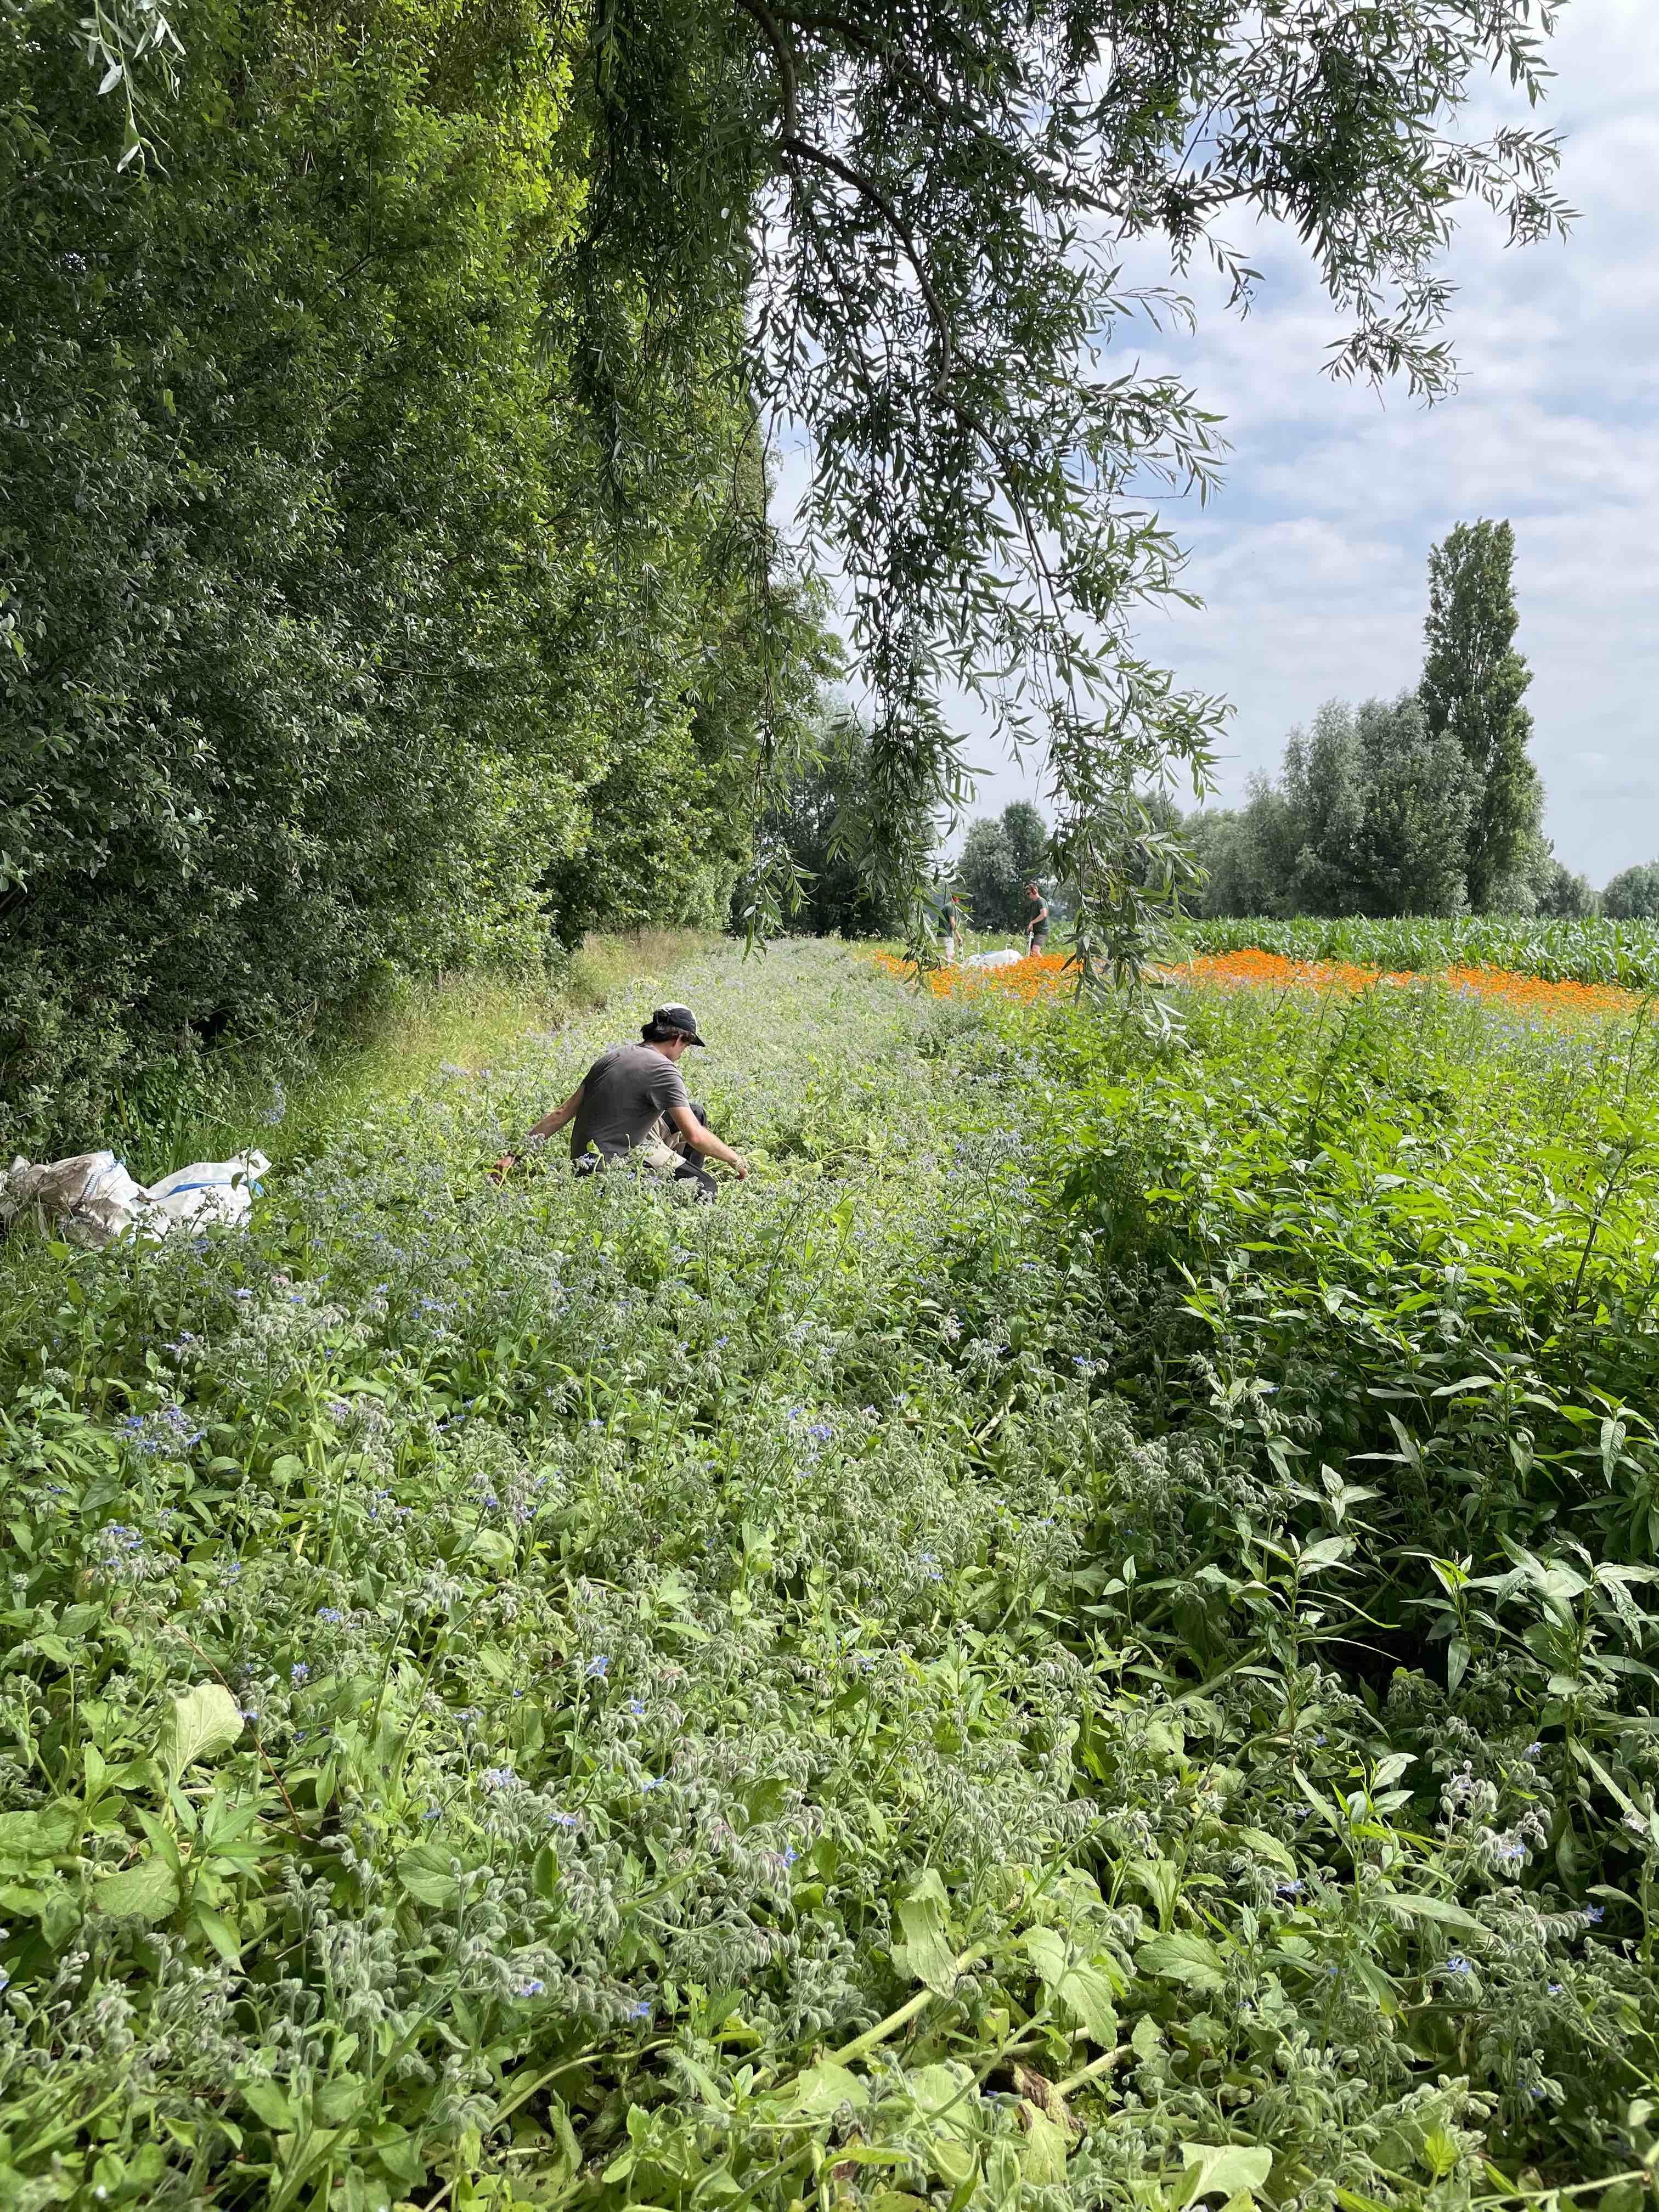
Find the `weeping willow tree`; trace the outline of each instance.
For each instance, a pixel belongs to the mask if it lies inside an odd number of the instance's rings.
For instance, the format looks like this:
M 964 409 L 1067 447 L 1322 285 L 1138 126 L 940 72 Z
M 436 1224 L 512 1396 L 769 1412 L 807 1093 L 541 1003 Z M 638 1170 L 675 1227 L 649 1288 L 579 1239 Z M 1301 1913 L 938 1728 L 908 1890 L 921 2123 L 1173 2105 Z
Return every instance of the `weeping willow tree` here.
M 916 823 L 963 788 L 963 751 L 940 708 L 953 688 L 972 696 L 1010 744 L 1042 750 L 1055 817 L 1054 866 L 1080 887 L 1085 961 L 1133 965 L 1164 867 L 1144 865 L 1157 836 L 1137 796 L 1172 770 L 1203 785 L 1223 708 L 1179 687 L 1135 647 L 1137 613 L 1182 592 L 1180 550 L 1157 515 L 1158 493 L 1211 487 L 1222 454 L 1216 419 L 1176 377 L 1118 367 L 1111 339 L 1130 317 L 1184 318 L 1181 285 L 1200 256 L 1216 264 L 1241 309 L 1259 281 L 1225 228 L 1263 217 L 1294 228 L 1348 326 L 1328 365 L 1337 377 L 1400 380 L 1426 398 L 1451 386 L 1443 257 L 1461 207 L 1482 204 L 1523 244 L 1565 226 L 1552 135 L 1509 125 L 1486 137 L 1459 128 L 1478 76 L 1498 70 L 1531 102 L 1544 90 L 1550 0 L 594 0 L 582 66 L 594 126 L 591 253 L 622 284 L 631 273 L 670 304 L 725 289 L 747 302 L 742 373 L 768 417 L 798 427 L 813 460 L 803 516 L 811 539 L 844 576 L 851 646 L 872 703 L 873 836 L 866 866 L 908 887 L 921 875 Z

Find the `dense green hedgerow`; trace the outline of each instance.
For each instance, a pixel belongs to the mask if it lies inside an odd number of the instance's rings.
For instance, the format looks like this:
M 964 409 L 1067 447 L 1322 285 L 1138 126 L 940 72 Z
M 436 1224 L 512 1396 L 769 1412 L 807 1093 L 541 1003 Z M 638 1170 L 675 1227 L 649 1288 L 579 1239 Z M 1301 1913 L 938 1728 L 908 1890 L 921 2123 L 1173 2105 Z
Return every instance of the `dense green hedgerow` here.
M 756 1173 L 710 1211 L 620 1176 L 576 1186 L 555 1162 L 497 1193 L 481 1169 L 617 1024 L 591 1023 L 362 1117 L 321 1157 L 274 1180 L 248 1236 L 9 1257 L 5 1510 L 15 1558 L 1 1675 L 0 2203 L 866 2205 L 1154 2206 L 1255 2192 L 1264 2203 L 1462 2205 L 1516 2175 L 1605 2179 L 1640 2161 L 1638 2093 L 1651 2070 L 1653 1782 L 1644 1588 L 1567 1550 L 1613 1527 L 1596 1500 L 1559 1525 L 1465 1492 L 1468 1413 L 1406 1422 L 1423 1466 L 1355 1462 L 1331 1402 L 1382 1369 L 1370 1335 L 1322 1395 L 1293 1326 L 1323 1267 L 1257 1187 L 1347 1194 L 1344 1167 L 1430 1126 L 1459 1066 L 1458 1142 L 1413 1172 L 1448 1199 L 1476 1149 L 1558 1104 L 1533 1046 L 1496 1031 L 1343 1033 L 1275 1033 L 1236 1008 L 1161 1056 L 1090 1012 L 977 1012 L 908 997 L 837 947 L 791 944 L 749 965 L 726 953 L 675 974 L 720 1049 L 697 1073 Z M 1440 1585 L 1407 1552 L 1452 1541 L 1483 1577 L 1512 1525 L 1545 1580 L 1456 1584 L 1462 1667 L 1412 1605 Z M 1207 1283 L 1218 1243 L 1258 1244 L 1292 1320 L 1222 1326 Z M 1634 1498 L 1646 1449 L 1634 1406 L 1598 1434 L 1604 1494 Z M 1607 1206 L 1596 1281 L 1637 1279 L 1640 1218 Z M 1444 1298 L 1395 1317 L 1401 1331 L 1499 1327 Z M 1600 1140 L 1589 1109 L 1556 1117 L 1563 1157 Z M 1576 1642 L 1580 1675 L 1562 1687 L 1538 1639 Z M 1369 1252 L 1395 1232 L 1359 1208 Z M 1314 1095 L 1306 1143 L 1280 1140 Z

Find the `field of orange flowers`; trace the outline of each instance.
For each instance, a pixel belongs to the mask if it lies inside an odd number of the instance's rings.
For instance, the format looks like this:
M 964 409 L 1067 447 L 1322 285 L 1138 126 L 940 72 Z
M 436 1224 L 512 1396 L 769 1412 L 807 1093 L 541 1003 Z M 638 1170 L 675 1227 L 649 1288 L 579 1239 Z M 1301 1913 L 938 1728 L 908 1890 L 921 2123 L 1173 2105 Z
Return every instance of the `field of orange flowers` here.
M 925 971 L 921 978 L 933 995 L 943 999 L 962 999 L 986 994 L 1030 1003 L 1072 991 L 1076 979 L 1065 956 L 1046 953 L 1028 955 L 1013 964 L 997 969 L 977 969 L 958 964 L 941 965 Z M 883 952 L 874 956 L 877 965 L 895 976 L 908 981 L 917 981 L 918 970 L 907 957 Z
M 1376 988 L 1403 989 L 1425 979 L 1416 973 L 1384 971 L 1342 962 L 1299 961 L 1256 948 L 1203 956 L 1165 972 L 1170 980 L 1209 988 L 1363 991 Z M 1452 965 L 1441 973 L 1446 988 L 1461 996 L 1494 1002 L 1508 1011 L 1559 1018 L 1597 1018 L 1629 1011 L 1637 1002 L 1636 994 L 1613 986 L 1552 981 L 1505 969 Z
M 1340 961 L 1304 961 L 1254 948 L 1200 957 L 1162 971 L 1161 981 L 1203 988 L 1360 992 L 1373 988 L 1405 989 L 1425 979 L 1414 972 L 1389 972 Z M 1454 965 L 1440 972 L 1440 979 L 1452 993 L 1533 1018 L 1580 1020 L 1626 1012 L 1637 1004 L 1637 994 L 1615 986 L 1552 981 L 1504 969 Z M 940 999 L 963 999 L 988 994 L 1030 1004 L 1070 993 L 1076 975 L 1062 954 L 1029 955 L 1009 966 L 988 969 L 951 964 L 933 968 L 922 978 L 928 991 Z M 880 952 L 876 963 L 895 976 L 915 980 L 918 972 L 908 958 Z

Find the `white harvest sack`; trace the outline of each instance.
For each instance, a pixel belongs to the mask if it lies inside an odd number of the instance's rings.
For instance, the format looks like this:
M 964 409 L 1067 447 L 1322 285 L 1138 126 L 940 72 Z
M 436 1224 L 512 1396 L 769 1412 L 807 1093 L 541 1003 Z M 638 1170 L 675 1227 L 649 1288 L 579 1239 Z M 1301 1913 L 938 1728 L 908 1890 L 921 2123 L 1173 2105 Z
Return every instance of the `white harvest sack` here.
M 211 1224 L 236 1224 L 246 1218 L 261 1176 L 269 1170 L 270 1162 L 261 1152 L 249 1152 L 225 1163 L 191 1163 L 147 1188 L 143 1227 L 148 1234 L 162 1235 L 173 1226 L 204 1227 Z
M 1012 949 L 1003 949 L 983 952 L 971 956 L 964 963 L 967 968 L 977 969 L 995 969 L 1018 963 L 1023 956 Z

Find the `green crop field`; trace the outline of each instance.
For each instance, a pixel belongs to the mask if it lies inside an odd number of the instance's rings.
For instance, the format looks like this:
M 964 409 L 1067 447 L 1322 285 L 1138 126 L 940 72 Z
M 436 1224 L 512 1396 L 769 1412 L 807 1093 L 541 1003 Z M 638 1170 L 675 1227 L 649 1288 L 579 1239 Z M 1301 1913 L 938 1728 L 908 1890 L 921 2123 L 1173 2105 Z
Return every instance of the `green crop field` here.
M 1659 1528 L 1659 1119 L 1644 1024 L 1534 1033 L 1443 998 L 1191 1001 L 1184 1038 L 1153 1047 L 1112 1009 L 921 1000 L 838 945 L 696 955 L 671 975 L 713 1042 L 697 1076 L 754 1174 L 702 1210 L 622 1174 L 576 1185 L 556 1158 L 495 1190 L 484 1167 L 627 1022 L 619 1011 L 485 1046 L 408 1095 L 368 1097 L 272 1176 L 251 1230 L 91 1254 L 15 1241 L 0 1333 L 10 1583 L 0 1626 L 0 2206 L 793 2208 L 1437 2208 L 1646 2202 L 1659 2075 L 1659 1635 L 1652 1562 Z
M 1182 939 L 1198 952 L 1218 953 L 1255 948 L 1301 960 L 1334 960 L 1392 971 L 1431 971 L 1453 965 L 1494 968 L 1548 980 L 1618 985 L 1640 993 L 1659 986 L 1659 923 L 1470 915 L 1454 921 L 1406 918 L 1278 921 L 1251 917 L 1192 921 L 1182 925 Z

